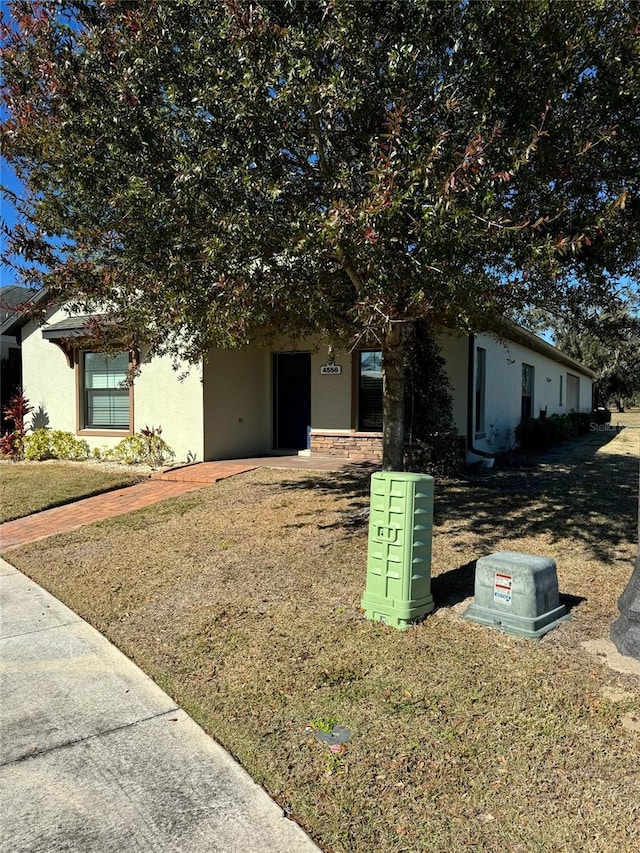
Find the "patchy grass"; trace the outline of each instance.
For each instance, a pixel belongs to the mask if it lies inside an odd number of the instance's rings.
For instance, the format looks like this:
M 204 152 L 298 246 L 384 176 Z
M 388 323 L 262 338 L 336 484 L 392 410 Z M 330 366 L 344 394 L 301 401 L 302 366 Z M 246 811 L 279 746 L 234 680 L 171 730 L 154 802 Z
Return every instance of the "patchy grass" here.
M 0 523 L 29 515 L 39 511 L 68 503 L 78 499 L 137 482 L 140 478 L 130 474 L 111 470 L 102 470 L 98 467 L 73 462 L 2 462 L 0 466 Z
M 524 853 L 575 851 L 630 853 L 640 848 L 640 735 L 622 728 L 623 715 L 640 715 L 640 678 L 612 673 L 582 648 L 584 640 L 607 636 L 636 555 L 638 460 L 640 415 L 627 415 L 628 429 L 617 435 L 596 433 L 540 462 L 486 476 L 438 482 L 432 575 L 438 610 L 423 623 L 403 633 L 365 620 L 358 605 L 365 586 L 367 477 L 260 469 L 159 505 L 12 551 L 10 560 L 96 626 L 130 656 L 238 758 L 258 782 L 330 853 L 449 853 L 460 850 Z M 560 587 L 574 617 L 535 644 L 460 620 L 473 589 L 472 561 L 483 554 L 505 548 L 548 555 L 557 559 Z M 352 741 L 332 752 L 314 733 L 325 722 L 349 729 Z

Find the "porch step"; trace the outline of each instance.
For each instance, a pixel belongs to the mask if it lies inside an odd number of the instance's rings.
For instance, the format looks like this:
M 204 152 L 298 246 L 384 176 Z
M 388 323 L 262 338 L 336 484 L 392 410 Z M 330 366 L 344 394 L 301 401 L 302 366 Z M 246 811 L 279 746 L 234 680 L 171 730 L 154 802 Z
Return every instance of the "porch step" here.
M 171 469 L 152 475 L 152 479 L 173 482 L 181 482 L 207 484 L 212 484 L 228 477 L 252 470 L 258 466 L 246 460 L 224 460 L 220 461 L 196 463 Z

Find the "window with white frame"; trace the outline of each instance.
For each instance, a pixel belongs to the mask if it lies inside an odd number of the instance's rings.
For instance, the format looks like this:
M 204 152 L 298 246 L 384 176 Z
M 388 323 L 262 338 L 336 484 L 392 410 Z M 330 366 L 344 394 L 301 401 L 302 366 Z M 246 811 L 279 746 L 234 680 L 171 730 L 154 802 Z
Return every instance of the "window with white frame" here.
M 131 419 L 131 391 L 127 382 L 129 373 L 129 354 L 125 352 L 111 354 L 96 352 L 82 352 L 81 357 L 80 384 L 81 388 L 81 402 L 80 425 L 82 429 L 95 430 L 129 430 Z

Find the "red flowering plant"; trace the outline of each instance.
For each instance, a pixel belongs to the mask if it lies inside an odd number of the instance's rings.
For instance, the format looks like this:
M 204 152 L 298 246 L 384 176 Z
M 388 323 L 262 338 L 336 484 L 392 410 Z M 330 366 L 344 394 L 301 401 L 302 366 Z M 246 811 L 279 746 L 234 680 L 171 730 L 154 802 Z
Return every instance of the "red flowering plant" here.
M 13 430 L 7 430 L 0 435 L 0 454 L 16 461 L 21 460 L 24 456 L 24 438 L 26 433 L 25 418 L 33 409 L 23 391 L 19 389 L 9 400 L 3 411 L 5 418 L 13 423 Z

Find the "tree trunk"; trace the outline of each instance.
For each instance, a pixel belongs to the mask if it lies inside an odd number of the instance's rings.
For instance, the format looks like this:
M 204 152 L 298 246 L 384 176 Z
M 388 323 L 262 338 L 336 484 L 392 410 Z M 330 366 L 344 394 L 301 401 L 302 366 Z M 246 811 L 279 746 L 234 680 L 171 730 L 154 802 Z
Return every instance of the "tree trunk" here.
M 383 470 L 400 471 L 404 470 L 405 392 L 405 376 L 404 353 L 406 330 L 403 323 L 390 323 L 384 336 L 382 344 L 383 398 Z

